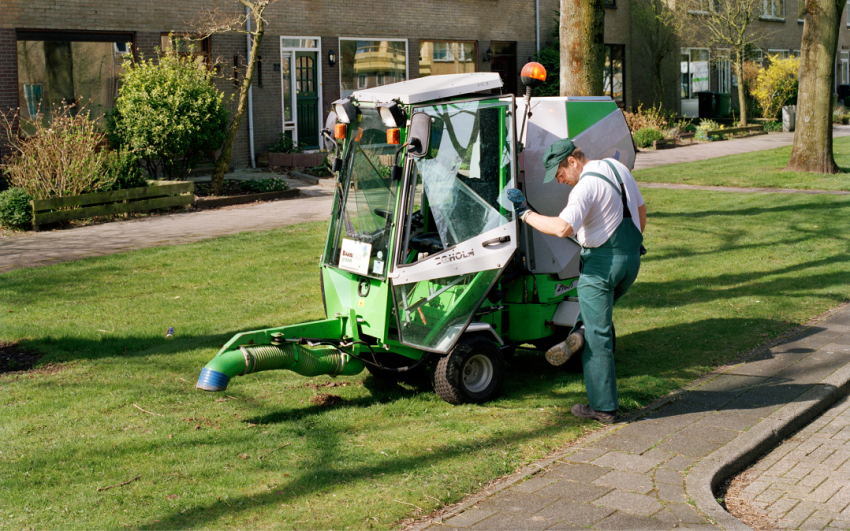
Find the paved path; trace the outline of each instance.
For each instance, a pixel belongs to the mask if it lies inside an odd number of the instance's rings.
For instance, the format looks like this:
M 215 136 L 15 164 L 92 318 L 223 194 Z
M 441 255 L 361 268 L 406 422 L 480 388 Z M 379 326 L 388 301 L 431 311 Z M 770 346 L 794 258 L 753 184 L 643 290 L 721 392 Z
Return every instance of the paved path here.
M 99 256 L 149 247 L 176 245 L 242 232 L 267 230 L 304 222 L 328 220 L 334 189 L 308 185 L 295 180 L 305 196 L 301 198 L 204 211 L 189 212 L 81 227 L 74 229 L 22 234 L 0 239 L 0 273 L 23 267 L 43 266 L 93 256 Z
M 550 459 L 529 466 L 493 490 L 478 495 L 443 515 L 439 521 L 423 522 L 413 528 L 440 531 L 448 529 L 669 529 L 748 529 L 722 509 L 713 496 L 712 488 L 811 420 L 850 389 L 850 308 L 845 307 L 794 337 L 739 364 L 720 369 L 690 385 L 668 403 L 644 413 L 642 417 L 595 432 L 590 440 L 576 445 Z M 842 513 L 846 519 L 834 521 L 842 525 L 850 523 L 850 452 L 847 404 L 842 419 L 825 417 L 811 425 L 818 439 L 768 457 L 772 475 L 798 478 L 801 484 L 793 492 L 827 504 L 835 515 Z M 788 499 L 780 505 L 792 512 L 784 515 L 791 524 L 799 524 L 814 513 L 806 503 L 792 507 Z M 779 499 L 779 489 L 759 483 L 756 489 L 764 502 Z M 832 442 L 822 438 L 828 434 L 836 439 Z
M 850 446 L 850 399 L 844 397 L 820 417 L 764 457 L 744 474 L 743 490 L 739 495 L 740 501 L 772 519 L 776 525 L 786 529 L 814 529 L 833 528 L 850 529 Z

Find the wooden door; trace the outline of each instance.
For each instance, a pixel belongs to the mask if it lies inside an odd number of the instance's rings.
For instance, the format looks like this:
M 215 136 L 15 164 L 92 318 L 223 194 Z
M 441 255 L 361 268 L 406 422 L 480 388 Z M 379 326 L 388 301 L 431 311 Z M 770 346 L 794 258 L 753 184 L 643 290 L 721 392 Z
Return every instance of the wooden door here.
M 318 60 L 317 52 L 296 52 L 295 66 L 297 120 L 297 128 L 298 142 L 306 149 L 317 149 L 319 145 L 319 111 L 318 107 L 319 89 L 317 76 Z

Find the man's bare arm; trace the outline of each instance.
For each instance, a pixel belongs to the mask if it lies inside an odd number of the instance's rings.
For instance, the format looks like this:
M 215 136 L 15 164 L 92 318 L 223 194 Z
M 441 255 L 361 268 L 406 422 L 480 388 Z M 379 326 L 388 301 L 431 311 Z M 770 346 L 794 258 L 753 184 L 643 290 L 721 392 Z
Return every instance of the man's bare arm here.
M 643 233 L 645 229 L 646 223 L 646 206 L 645 204 L 638 207 L 640 226 L 641 233 Z
M 535 212 L 529 212 L 525 218 L 525 222 L 535 229 L 546 234 L 553 235 L 561 238 L 574 236 L 575 232 L 569 224 L 559 217 L 555 217 L 545 216 Z

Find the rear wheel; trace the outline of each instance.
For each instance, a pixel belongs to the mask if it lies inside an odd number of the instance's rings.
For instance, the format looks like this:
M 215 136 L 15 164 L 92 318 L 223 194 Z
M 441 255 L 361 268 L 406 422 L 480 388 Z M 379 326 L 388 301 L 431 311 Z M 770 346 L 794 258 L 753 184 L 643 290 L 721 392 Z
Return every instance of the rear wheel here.
M 481 336 L 468 336 L 460 339 L 456 345 L 448 355 L 443 357 L 435 364 L 432 374 L 432 383 L 436 394 L 446 401 L 453 404 L 486 402 L 498 395 L 504 378 L 504 360 L 500 350 L 493 341 Z

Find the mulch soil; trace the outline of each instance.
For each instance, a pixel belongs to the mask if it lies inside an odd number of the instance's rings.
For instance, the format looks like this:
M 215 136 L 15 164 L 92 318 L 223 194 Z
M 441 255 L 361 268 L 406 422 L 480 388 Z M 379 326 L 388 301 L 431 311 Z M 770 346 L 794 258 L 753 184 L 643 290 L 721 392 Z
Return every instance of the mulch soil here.
M 22 349 L 13 343 L 0 342 L 0 374 L 25 371 L 31 370 L 41 357 L 41 354 L 27 351 Z

